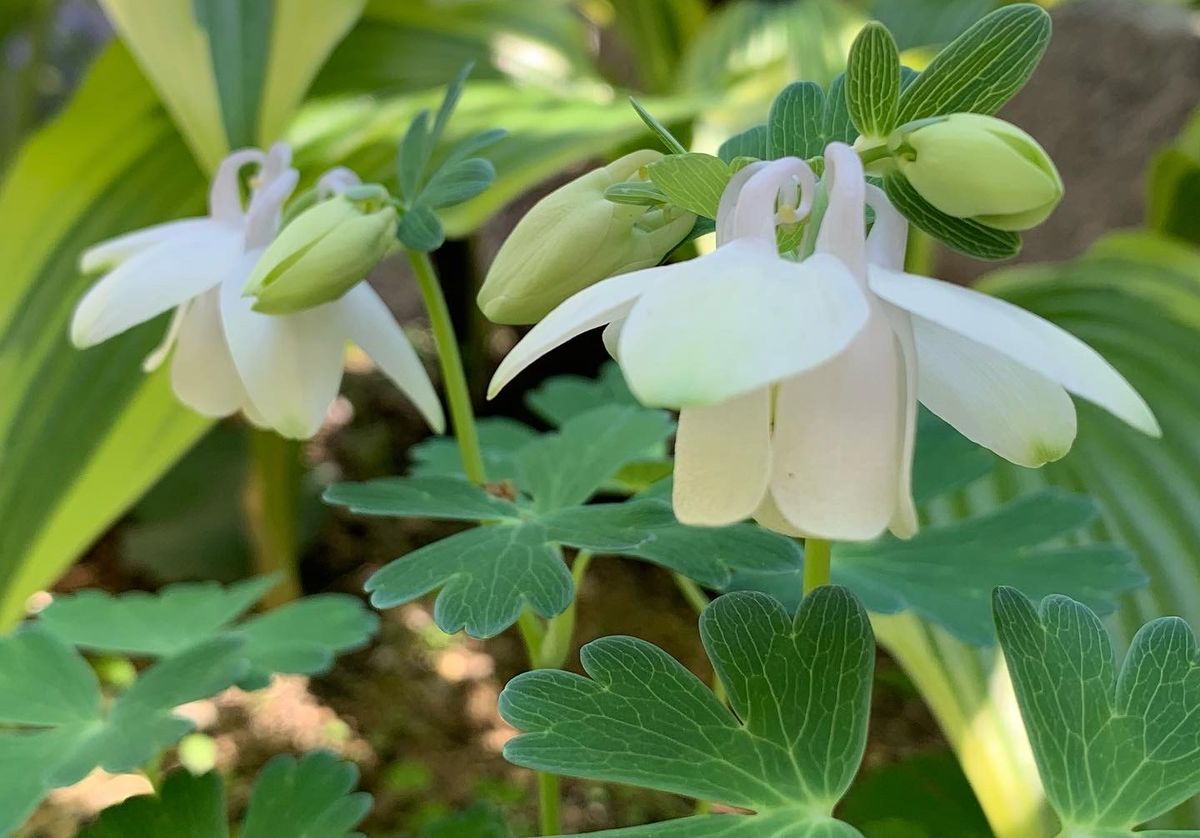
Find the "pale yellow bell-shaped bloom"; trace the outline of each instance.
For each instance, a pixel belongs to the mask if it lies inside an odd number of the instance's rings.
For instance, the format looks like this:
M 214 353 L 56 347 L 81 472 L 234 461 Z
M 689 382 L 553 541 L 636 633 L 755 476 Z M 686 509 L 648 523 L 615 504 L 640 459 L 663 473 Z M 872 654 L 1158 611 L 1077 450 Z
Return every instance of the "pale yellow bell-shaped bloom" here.
M 616 203 L 605 198 L 605 190 L 614 185 L 639 178 L 644 167 L 662 158 L 662 153 L 641 149 L 571 181 L 540 200 L 518 223 L 495 257 L 478 296 L 478 303 L 487 318 L 497 323 L 520 324 L 534 323 L 571 295 L 605 278 L 656 265 L 685 238 L 696 220 L 694 214 L 675 209 L 648 209 L 644 206 Z
M 888 140 L 897 168 L 925 200 L 947 215 L 974 220 L 999 229 L 1015 231 L 1029 229 L 1045 221 L 1064 196 L 1063 183 L 1051 158 L 1030 134 L 999 118 L 975 114 L 962 113 L 934 119 L 912 131 L 899 130 Z

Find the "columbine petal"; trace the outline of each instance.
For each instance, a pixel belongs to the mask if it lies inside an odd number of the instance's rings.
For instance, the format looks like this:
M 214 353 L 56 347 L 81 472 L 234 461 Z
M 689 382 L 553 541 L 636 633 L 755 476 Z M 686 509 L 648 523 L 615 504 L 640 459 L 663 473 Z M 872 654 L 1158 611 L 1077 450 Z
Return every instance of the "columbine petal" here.
M 216 223 L 209 218 L 189 218 L 156 225 L 113 238 L 92 246 L 83 252 L 80 259 L 80 270 L 87 275 L 109 270 L 137 254 L 172 238 L 187 238 L 197 233 L 203 233 L 205 228 Z
M 250 310 L 251 301 L 241 297 L 242 286 L 260 252 L 250 252 L 221 285 L 221 314 L 226 338 L 236 367 L 252 403 L 264 420 L 281 435 L 299 439 L 311 437 L 319 428 L 330 405 L 336 397 L 342 376 L 345 339 L 344 326 L 332 303 L 294 314 L 278 316 L 263 315 Z
M 969 289 L 926 277 L 874 269 L 870 276 L 871 289 L 886 300 L 923 318 L 994 350 L 1104 408 L 1132 426 L 1152 436 L 1161 435 L 1158 423 L 1147 404 L 1125 379 L 1092 348 L 1065 330 L 1010 303 Z
M 866 322 L 868 309 L 865 296 L 845 267 L 836 258 L 818 255 L 800 264 L 779 259 L 772 245 L 739 238 L 708 255 L 676 267 L 677 271 L 653 285 L 635 304 L 621 332 L 619 353 L 630 388 L 642 403 L 672 407 L 716 404 L 819 365 L 845 348 Z
M 881 311 L 875 310 L 860 334 L 844 352 L 822 366 L 780 384 L 776 406 L 771 491 L 780 512 L 795 529 L 821 538 L 843 540 L 870 540 L 885 531 L 897 508 L 901 449 L 900 357 L 893 332 Z
M 173 390 L 180 401 L 200 414 L 213 417 L 227 416 L 239 410 L 246 401 L 246 393 L 226 343 L 220 313 L 219 289 L 214 288 L 201 295 L 190 303 L 181 321 L 171 365 L 171 378 Z
M 489 385 L 488 398 L 492 398 L 518 374 L 543 355 L 578 335 L 626 316 L 638 296 L 654 283 L 684 269 L 686 265 L 668 265 L 641 270 L 604 280 L 570 297 L 547 315 L 513 348 L 500 364 Z
M 721 526 L 741 521 L 755 512 L 766 494 L 770 470 L 770 423 L 771 401 L 769 389 L 763 388 L 715 406 L 686 408 L 681 411 L 676 439 L 673 502 L 676 517 L 684 524 Z
M 887 528 L 897 537 L 907 539 L 915 535 L 919 527 L 918 516 L 912 490 L 913 465 L 914 461 L 917 420 L 919 363 L 919 351 L 916 344 L 912 317 L 906 312 L 885 302 L 881 302 L 881 306 L 896 338 L 901 368 L 899 397 L 901 406 L 898 433 L 901 441 L 896 508 Z
M 71 340 L 76 347 L 83 348 L 94 345 L 158 315 L 198 295 L 216 285 L 236 262 L 242 248 L 241 234 L 233 228 L 218 224 L 205 224 L 184 237 L 172 237 L 134 255 L 101 279 L 78 303 L 71 325 Z
M 1003 354 L 917 316 L 914 325 L 919 362 L 919 398 L 932 411 L 969 439 L 1020 465 L 1035 468 L 1060 458 L 1068 452 L 1076 436 L 1076 414 L 1073 404 L 1063 387 Z
M 370 286 L 364 282 L 356 286 L 334 304 L 339 308 L 349 337 L 377 364 L 382 372 L 413 402 L 434 432 L 440 434 L 445 431 L 445 419 L 442 407 L 424 366 L 401 328 L 384 302 Z

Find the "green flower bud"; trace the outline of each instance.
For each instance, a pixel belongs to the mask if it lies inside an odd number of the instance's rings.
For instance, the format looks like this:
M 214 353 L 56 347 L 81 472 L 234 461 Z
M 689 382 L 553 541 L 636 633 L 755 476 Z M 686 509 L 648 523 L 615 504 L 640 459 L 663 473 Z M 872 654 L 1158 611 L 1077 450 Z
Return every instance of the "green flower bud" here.
M 1040 224 L 1055 208 L 1063 196 L 1063 183 L 1051 159 L 1033 137 L 1015 126 L 994 117 L 960 112 L 944 118 L 932 118 L 898 129 L 888 141 L 896 165 L 922 197 L 939 210 L 951 216 L 971 219 L 1002 230 L 1025 230 Z
M 357 187 L 305 210 L 284 227 L 259 260 L 244 289 L 243 296 L 255 297 L 254 310 L 266 314 L 288 314 L 338 299 L 362 280 L 393 246 L 398 217 L 393 206 L 380 198 L 387 195 L 378 187 Z
M 605 190 L 616 184 L 640 178 L 641 168 L 662 158 L 658 151 L 640 150 L 582 176 L 544 197 L 522 218 L 498 252 L 478 296 L 478 304 L 486 316 L 496 323 L 525 324 L 537 322 L 566 298 L 605 278 L 658 264 L 688 234 L 695 222 L 695 215 L 672 209 L 649 209 L 641 205 L 616 203 L 605 198 Z

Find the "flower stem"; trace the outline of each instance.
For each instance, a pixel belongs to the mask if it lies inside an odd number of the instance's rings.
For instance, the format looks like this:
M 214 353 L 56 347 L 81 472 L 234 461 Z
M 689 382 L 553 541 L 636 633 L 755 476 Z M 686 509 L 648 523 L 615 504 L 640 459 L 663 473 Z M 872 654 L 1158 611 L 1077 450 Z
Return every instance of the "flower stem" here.
M 430 320 L 440 362 L 453 431 L 457 442 L 467 478 L 480 486 L 486 482 L 485 468 L 465 373 L 459 348 L 444 295 L 429 255 L 421 251 L 408 250 L 407 254 L 417 280 Z
M 298 551 L 297 524 L 302 474 L 301 443 L 281 437 L 273 432 L 251 429 L 249 433 L 249 464 L 243 497 L 243 511 L 251 542 L 254 569 L 257 574 L 279 574 L 280 582 L 263 598 L 267 607 L 274 607 L 298 598 L 301 594 L 298 572 Z
M 467 478 L 478 485 L 486 483 L 486 472 L 463 362 L 445 298 L 429 255 L 425 252 L 409 250 L 407 254 L 414 272 L 428 312 L 440 362 L 452 425 Z M 560 832 L 559 778 L 551 773 L 535 772 L 537 777 L 541 834 L 548 835 Z M 544 649 L 548 629 L 528 607 L 518 617 L 518 627 L 532 667 L 546 668 Z M 579 572 L 586 568 L 586 561 Z
M 555 835 L 561 833 L 560 804 L 560 781 L 557 775 L 546 772 L 537 772 L 539 799 L 540 835 Z
M 808 538 L 805 542 L 804 552 L 803 593 L 805 597 L 818 587 L 829 584 L 831 576 L 831 543 L 827 540 Z

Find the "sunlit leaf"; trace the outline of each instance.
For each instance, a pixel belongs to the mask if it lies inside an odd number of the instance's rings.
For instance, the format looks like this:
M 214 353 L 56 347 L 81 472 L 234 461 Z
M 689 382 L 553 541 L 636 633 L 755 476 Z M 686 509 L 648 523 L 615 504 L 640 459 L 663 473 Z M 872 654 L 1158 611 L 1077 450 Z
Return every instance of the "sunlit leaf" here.
M 886 27 L 874 22 L 863 28 L 850 50 L 846 74 L 846 98 L 851 118 L 860 134 L 875 137 L 884 137 L 895 127 L 900 95 L 900 61 L 896 43 Z
M 1166 617 L 1147 623 L 1134 637 L 1123 665 L 1117 670 L 1111 641 L 1099 618 L 1083 605 L 1065 597 L 1046 598 L 1039 609 L 1012 588 L 998 588 L 994 600 L 996 627 L 1048 798 L 1062 822 L 1065 836 L 1134 836 L 1133 828 L 1200 792 L 1200 657 L 1192 630 L 1180 618 Z
M 856 829 L 831 817 L 833 808 L 856 774 L 865 744 L 874 654 L 871 630 L 864 611 L 844 588 L 822 587 L 805 600 L 793 619 L 777 602 L 758 594 L 732 594 L 719 598 L 702 615 L 700 629 L 705 648 L 730 698 L 728 708 L 698 679 L 659 648 L 631 637 L 610 637 L 591 642 L 580 651 L 586 677 L 548 669 L 523 674 L 511 681 L 500 696 L 501 715 L 521 733 L 505 745 L 505 757 L 514 763 L 543 771 L 651 788 L 752 810 L 753 816 L 705 815 L 673 822 L 608 831 L 605 835 L 740 836 L 759 838 L 785 834 L 794 838 L 860 836 Z

